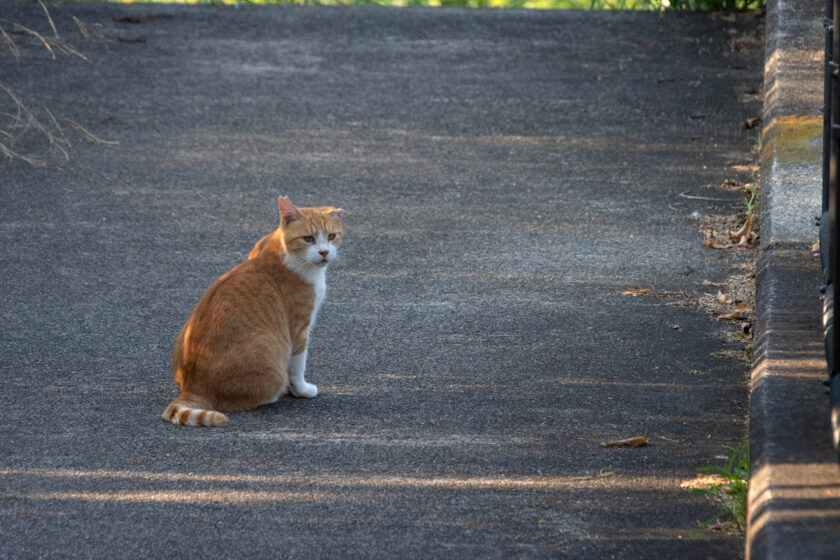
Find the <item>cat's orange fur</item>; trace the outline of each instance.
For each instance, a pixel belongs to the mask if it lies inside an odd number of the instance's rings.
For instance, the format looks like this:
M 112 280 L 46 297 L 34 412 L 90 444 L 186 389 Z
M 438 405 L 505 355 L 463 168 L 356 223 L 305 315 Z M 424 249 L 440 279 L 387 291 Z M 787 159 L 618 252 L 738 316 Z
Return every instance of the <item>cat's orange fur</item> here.
M 216 280 L 200 299 L 177 339 L 173 352 L 172 366 L 174 377 L 181 390 L 180 395 L 169 404 L 161 417 L 175 424 L 222 426 L 229 420 L 220 411 L 251 409 L 274 401 L 291 388 L 288 369 L 291 357 L 305 351 L 316 301 L 316 289 L 306 261 L 289 261 L 289 257 L 306 257 L 313 248 L 312 236 L 319 232 L 337 248 L 343 232 L 340 209 L 330 207 L 297 209 L 287 198 L 280 198 L 281 225 L 256 243 L 246 260 Z

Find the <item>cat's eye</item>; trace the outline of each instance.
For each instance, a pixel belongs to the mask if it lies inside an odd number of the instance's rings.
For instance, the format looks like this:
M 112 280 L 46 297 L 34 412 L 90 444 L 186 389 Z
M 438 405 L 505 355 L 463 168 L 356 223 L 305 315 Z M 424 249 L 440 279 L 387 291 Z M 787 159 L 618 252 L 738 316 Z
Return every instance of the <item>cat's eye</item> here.
M 328 236 L 328 240 L 331 241 L 335 239 L 336 235 L 335 233 L 330 233 Z
M 315 243 L 315 239 L 314 236 L 303 236 L 302 238 L 304 242 L 305 242 L 309 244 L 313 244 Z

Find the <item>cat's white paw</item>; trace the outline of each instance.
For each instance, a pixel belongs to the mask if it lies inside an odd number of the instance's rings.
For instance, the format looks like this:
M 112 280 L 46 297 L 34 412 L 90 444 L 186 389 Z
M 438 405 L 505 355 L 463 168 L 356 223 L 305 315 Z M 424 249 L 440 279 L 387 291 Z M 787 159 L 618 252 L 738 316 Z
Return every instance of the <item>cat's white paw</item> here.
M 317 386 L 304 381 L 300 384 L 291 384 L 290 389 L 291 393 L 296 397 L 303 398 L 311 398 L 315 397 L 318 393 Z

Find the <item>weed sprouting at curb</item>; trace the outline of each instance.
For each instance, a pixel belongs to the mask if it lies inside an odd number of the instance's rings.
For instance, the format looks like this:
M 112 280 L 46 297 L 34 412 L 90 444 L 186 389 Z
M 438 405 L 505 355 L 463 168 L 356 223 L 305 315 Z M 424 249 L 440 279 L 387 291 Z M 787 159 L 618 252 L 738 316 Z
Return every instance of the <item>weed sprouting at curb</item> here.
M 715 523 L 723 522 L 735 526 L 739 532 L 743 533 L 746 525 L 747 502 L 749 475 L 749 452 L 748 443 L 746 437 L 733 451 L 725 466 L 709 466 L 698 469 L 699 473 L 711 473 L 716 480 L 705 488 L 692 488 L 692 492 L 705 495 L 722 506 L 721 513 L 702 523 L 691 535 L 696 536 L 708 529 Z
M 760 206 L 756 201 L 758 189 L 756 184 L 748 184 L 745 189 L 745 194 L 747 210 L 747 216 L 752 216 L 750 215 L 757 214 L 760 210 Z
M 753 355 L 754 348 L 752 344 L 746 344 L 744 348 L 744 360 L 749 364 L 751 364 Z
M 750 136 L 749 139 L 753 144 L 755 150 L 760 153 L 763 148 L 763 136 L 761 132 L 754 136 Z

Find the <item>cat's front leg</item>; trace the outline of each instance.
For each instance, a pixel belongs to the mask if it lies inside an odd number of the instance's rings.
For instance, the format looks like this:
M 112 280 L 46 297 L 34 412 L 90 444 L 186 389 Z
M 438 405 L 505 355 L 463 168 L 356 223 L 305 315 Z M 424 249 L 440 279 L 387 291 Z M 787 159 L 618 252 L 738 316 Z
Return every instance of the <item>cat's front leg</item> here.
M 316 385 L 305 382 L 304 375 L 307 353 L 307 348 L 303 351 L 290 357 L 288 369 L 290 388 L 291 393 L 296 397 L 311 398 L 316 396 L 318 392 Z

